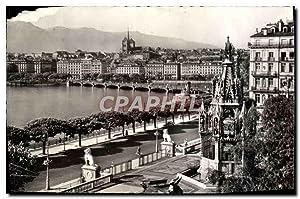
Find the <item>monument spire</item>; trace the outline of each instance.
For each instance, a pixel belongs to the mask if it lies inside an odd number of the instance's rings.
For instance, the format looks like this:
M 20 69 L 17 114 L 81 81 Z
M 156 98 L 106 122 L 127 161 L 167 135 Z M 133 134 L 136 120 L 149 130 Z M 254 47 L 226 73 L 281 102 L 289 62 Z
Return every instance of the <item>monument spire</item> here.
M 130 38 L 129 31 L 129 27 L 126 29 L 128 29 L 127 31 L 127 35 L 128 39 L 127 37 L 128 41 Z

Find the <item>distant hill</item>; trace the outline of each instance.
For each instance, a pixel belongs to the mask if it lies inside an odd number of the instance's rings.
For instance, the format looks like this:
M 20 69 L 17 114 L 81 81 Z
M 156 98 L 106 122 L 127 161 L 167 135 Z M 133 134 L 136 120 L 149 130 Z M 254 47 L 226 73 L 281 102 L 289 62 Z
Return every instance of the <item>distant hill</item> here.
M 59 50 L 64 50 L 72 52 L 76 51 L 78 49 L 92 51 L 119 52 L 121 46 L 121 41 L 127 33 L 125 32 L 106 32 L 90 28 L 72 28 L 56 27 L 47 29 L 43 29 L 33 25 L 32 23 L 19 21 L 15 22 L 7 22 L 7 52 L 22 52 L 26 53 L 37 52 L 53 52 Z M 135 40 L 137 46 L 146 46 L 167 48 L 182 49 L 211 48 L 217 48 L 217 47 L 209 44 L 187 41 L 181 39 L 144 34 L 136 31 L 134 32 L 130 32 L 131 37 Z

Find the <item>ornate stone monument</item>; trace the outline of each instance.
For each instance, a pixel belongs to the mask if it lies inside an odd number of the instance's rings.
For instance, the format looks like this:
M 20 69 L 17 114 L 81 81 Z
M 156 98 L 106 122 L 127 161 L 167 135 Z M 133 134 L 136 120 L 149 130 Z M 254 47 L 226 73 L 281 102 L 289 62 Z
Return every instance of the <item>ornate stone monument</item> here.
M 97 178 L 100 177 L 100 165 L 99 167 L 96 163 L 95 165 L 94 159 L 91 153 L 91 149 L 89 148 L 88 148 L 84 150 L 85 154 L 84 157 L 85 163 L 86 164 L 81 167 L 82 169 L 82 175 L 84 182 L 89 181 Z
M 161 142 L 161 150 L 167 154 L 168 156 L 173 157 L 175 154 L 175 144 L 172 140 L 169 134 L 168 133 L 168 129 L 164 129 L 163 132 L 163 142 Z

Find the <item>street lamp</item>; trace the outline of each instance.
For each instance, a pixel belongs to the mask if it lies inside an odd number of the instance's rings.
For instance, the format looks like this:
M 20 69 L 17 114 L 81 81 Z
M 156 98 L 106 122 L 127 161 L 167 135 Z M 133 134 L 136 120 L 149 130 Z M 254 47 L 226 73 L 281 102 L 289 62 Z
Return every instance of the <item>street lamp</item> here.
M 50 183 L 49 170 L 49 166 L 51 162 L 51 160 L 49 160 L 49 145 L 48 136 L 48 132 L 47 135 L 47 159 L 45 160 L 43 164 L 46 165 L 47 170 L 46 171 L 46 185 L 45 190 L 50 190 Z
M 155 134 L 154 132 L 154 134 L 156 137 L 156 143 L 155 152 L 158 153 L 158 140 L 159 132 L 157 127 Z
M 64 150 L 65 152 L 65 138 L 66 140 L 65 133 L 66 135 L 65 131 L 63 134 L 64 134 L 63 142 Z

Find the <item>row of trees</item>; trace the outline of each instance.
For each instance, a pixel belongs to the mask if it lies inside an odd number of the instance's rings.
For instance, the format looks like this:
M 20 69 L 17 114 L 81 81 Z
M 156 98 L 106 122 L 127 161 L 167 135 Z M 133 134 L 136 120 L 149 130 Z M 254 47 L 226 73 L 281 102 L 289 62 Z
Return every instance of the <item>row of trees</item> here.
M 204 81 L 208 81 L 213 79 L 215 75 L 213 74 L 205 75 L 197 74 L 193 74 L 195 75 L 191 75 L 183 76 L 180 78 L 183 80 L 191 80 Z
M 243 148 L 240 143 L 236 147 L 236 154 L 240 154 L 242 149 L 244 149 L 244 168 L 237 174 L 222 180 L 221 191 L 224 192 L 239 192 L 260 191 L 283 190 L 287 191 L 295 189 L 295 175 L 294 171 L 295 167 L 294 144 L 295 127 L 294 100 L 291 98 L 287 98 L 284 96 L 279 96 L 267 99 L 262 114 L 262 129 L 257 129 L 256 127 L 259 115 L 255 108 L 256 107 L 251 107 L 247 114 L 245 123 L 246 131 Z
M 22 72 L 20 73 L 8 73 L 7 77 L 7 81 L 11 82 L 18 81 L 26 82 L 35 84 L 36 83 L 40 83 L 38 84 L 45 83 L 50 83 L 61 82 L 65 82 L 67 79 L 72 77 L 73 76 L 69 74 L 55 73 L 51 72 L 37 73 L 30 73 Z

